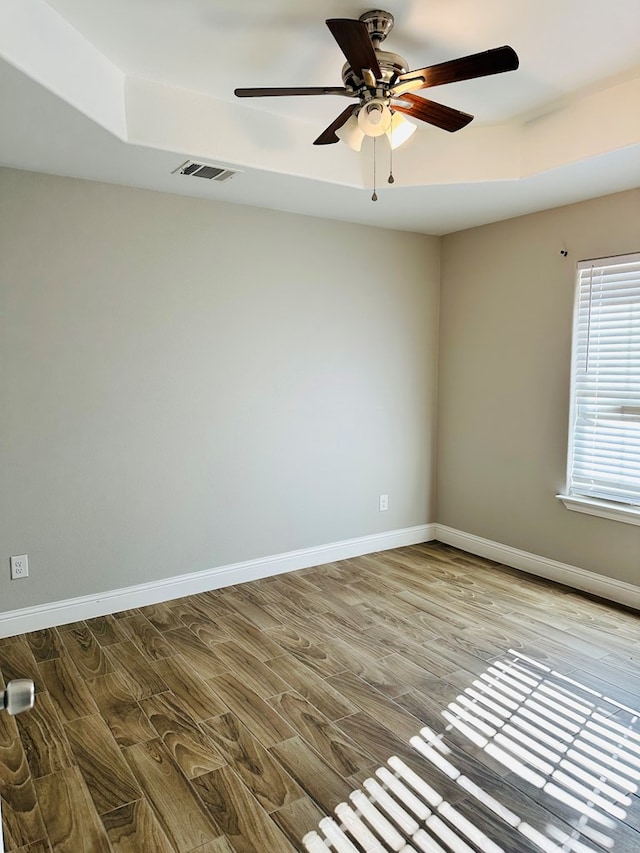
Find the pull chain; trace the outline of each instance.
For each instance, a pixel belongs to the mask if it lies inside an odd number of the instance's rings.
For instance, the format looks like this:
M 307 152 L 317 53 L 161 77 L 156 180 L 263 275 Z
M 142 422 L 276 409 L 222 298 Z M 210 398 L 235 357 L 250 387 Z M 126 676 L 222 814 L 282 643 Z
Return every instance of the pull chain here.
M 373 141 L 373 192 L 371 198 L 374 202 L 378 200 L 378 196 L 376 190 L 376 139 L 374 136 Z
M 388 184 L 393 184 L 395 180 L 393 174 L 393 148 L 391 145 L 391 139 L 390 141 L 390 170 L 388 180 Z

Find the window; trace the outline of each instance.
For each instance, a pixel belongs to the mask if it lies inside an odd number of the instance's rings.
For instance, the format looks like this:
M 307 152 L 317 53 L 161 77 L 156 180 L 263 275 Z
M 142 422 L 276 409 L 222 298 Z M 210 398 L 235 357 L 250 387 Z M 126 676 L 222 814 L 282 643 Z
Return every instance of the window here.
M 581 262 L 578 266 L 577 289 L 574 319 L 567 494 L 560 497 L 568 508 L 640 524 L 640 254 Z

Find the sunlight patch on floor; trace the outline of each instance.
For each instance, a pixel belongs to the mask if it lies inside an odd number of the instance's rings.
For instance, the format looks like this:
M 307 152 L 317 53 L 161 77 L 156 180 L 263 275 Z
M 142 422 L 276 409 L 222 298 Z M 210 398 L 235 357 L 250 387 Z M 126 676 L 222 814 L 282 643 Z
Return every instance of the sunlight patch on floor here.
M 640 784 L 640 735 L 636 730 L 639 712 L 512 649 L 505 656 L 495 661 L 441 712 L 444 726 L 440 734 L 425 726 L 409 740 L 418 755 L 454 782 L 482 806 L 545 853 L 598 853 L 583 837 L 607 850 L 613 850 L 616 821 L 624 821 Z M 504 853 L 504 848 L 439 794 L 432 784 L 436 776 L 423 778 L 395 755 L 357 790 L 335 808 L 335 817 L 326 817 L 302 839 L 308 853 L 386 853 L 393 850 L 397 853 L 473 853 L 477 848 L 486 853 Z M 547 821 L 542 833 L 457 769 L 454 751 L 447 744 L 447 737 L 467 740 L 469 757 L 483 752 L 531 786 L 533 801 L 537 789 L 576 813 L 576 827 L 570 833 Z M 621 712 L 630 719 L 626 727 L 610 716 Z

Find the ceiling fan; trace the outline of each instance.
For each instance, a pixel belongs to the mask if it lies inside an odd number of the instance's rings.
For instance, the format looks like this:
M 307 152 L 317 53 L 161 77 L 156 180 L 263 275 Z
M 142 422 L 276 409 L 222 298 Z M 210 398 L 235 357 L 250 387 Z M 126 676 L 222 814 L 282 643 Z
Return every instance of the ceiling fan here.
M 394 17 L 390 12 L 373 10 L 362 14 L 359 19 L 329 19 L 325 22 L 347 60 L 342 70 L 343 87 L 237 88 L 234 95 L 241 98 L 319 95 L 339 95 L 355 100 L 314 141 L 315 145 L 333 144 L 341 140 L 358 151 L 365 136 L 376 137 L 386 133 L 393 148 L 410 136 L 416 126 L 402 118 L 408 116 L 451 132 L 460 130 L 473 119 L 472 115 L 416 95 L 416 91 L 441 85 L 510 71 L 518 68 L 519 60 L 515 51 L 508 45 L 418 69 L 409 71 L 407 61 L 397 54 L 383 50 L 380 46 L 394 26 Z

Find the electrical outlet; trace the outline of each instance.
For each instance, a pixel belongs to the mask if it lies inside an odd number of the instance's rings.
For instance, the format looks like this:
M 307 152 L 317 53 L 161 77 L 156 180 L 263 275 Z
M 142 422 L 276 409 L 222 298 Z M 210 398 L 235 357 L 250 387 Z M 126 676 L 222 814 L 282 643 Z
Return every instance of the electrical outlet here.
M 388 511 L 388 495 L 379 495 L 379 512 Z
M 29 576 L 28 555 L 23 555 L 19 556 L 10 556 L 11 575 L 11 579 L 21 579 Z

